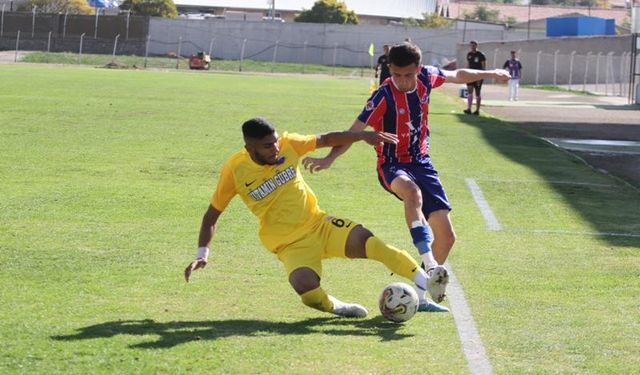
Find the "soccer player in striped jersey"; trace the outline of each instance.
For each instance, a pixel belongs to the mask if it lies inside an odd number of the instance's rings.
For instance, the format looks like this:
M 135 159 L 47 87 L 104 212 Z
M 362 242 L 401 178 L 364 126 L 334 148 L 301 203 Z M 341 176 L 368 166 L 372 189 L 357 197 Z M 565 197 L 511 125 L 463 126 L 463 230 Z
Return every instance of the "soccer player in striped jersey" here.
M 367 309 L 358 304 L 343 302 L 325 292 L 320 285 L 322 273 L 322 260 L 328 258 L 367 258 L 381 262 L 393 272 L 407 278 L 426 290 L 427 274 L 409 254 L 386 244 L 361 225 L 346 219 L 329 215 L 320 209 L 315 196 L 302 177 L 299 166 L 301 157 L 319 147 L 330 147 L 364 141 L 375 146 L 383 142 L 396 143 L 398 139 L 395 135 L 378 131 L 354 131 L 332 132 L 319 135 L 304 135 L 285 133 L 279 137 L 273 126 L 264 119 L 256 118 L 245 122 L 242 127 L 245 144 L 245 148 L 231 156 L 224 164 L 216 187 L 201 223 L 196 259 L 186 267 L 184 274 L 187 283 L 193 271 L 205 267 L 208 261 L 210 243 L 214 235 L 218 219 L 233 197 L 238 195 L 260 222 L 259 236 L 265 247 L 276 255 L 283 264 L 290 283 L 305 305 L 326 312 L 345 317 L 363 317 L 367 315 Z
M 445 83 L 465 83 L 485 79 L 494 79 L 499 82 L 506 82 L 510 77 L 508 72 L 500 69 L 486 71 L 467 69 L 447 71 L 431 66 L 421 66 L 421 50 L 409 41 L 392 47 L 389 54 L 389 65 L 391 76 L 372 95 L 351 127 L 350 131 L 361 131 L 370 125 L 374 130 L 397 134 L 398 144 L 376 145 L 378 179 L 383 188 L 403 201 L 406 223 L 413 241 L 423 261 L 423 266 L 429 276 L 427 291 L 437 303 L 444 299 L 449 276 L 444 264 L 455 241 L 455 234 L 449 215 L 451 206 L 429 155 L 430 130 L 428 120 L 430 92 Z M 325 158 L 305 158 L 303 165 L 313 173 L 330 167 L 337 157 L 346 152 L 350 145 L 335 146 Z M 419 311 L 437 310 L 437 305 L 425 297 L 425 293 L 417 287 L 420 300 Z

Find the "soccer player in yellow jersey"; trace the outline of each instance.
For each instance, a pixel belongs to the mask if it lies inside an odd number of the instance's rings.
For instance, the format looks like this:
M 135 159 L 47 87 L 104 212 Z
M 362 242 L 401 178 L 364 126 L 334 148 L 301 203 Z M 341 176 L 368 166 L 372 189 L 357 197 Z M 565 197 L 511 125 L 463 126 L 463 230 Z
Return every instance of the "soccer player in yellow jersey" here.
M 304 135 L 285 133 L 280 137 L 273 126 L 263 118 L 254 118 L 245 122 L 242 127 L 245 145 L 244 149 L 231 156 L 224 164 L 217 186 L 202 220 L 198 243 L 199 247 L 196 259 L 183 271 L 187 283 L 193 271 L 206 266 L 208 259 L 210 243 L 219 217 L 234 196 L 238 195 L 252 212 L 258 217 L 260 223 L 259 236 L 265 247 L 276 255 L 283 264 L 290 283 L 305 305 L 326 312 L 345 317 L 365 317 L 368 311 L 361 305 L 343 302 L 325 292 L 320 285 L 323 259 L 335 257 L 342 258 L 369 258 L 383 263 L 393 272 L 414 282 L 421 293 L 425 293 L 428 277 L 426 273 L 407 252 L 395 248 L 386 244 L 361 225 L 346 219 L 329 215 L 320 209 L 314 194 L 304 180 L 300 172 L 300 158 L 319 147 L 330 147 L 364 141 L 372 145 L 397 142 L 397 137 L 387 132 L 353 131 L 334 132 L 318 135 Z M 446 307 L 434 304 L 435 311 L 449 311 Z

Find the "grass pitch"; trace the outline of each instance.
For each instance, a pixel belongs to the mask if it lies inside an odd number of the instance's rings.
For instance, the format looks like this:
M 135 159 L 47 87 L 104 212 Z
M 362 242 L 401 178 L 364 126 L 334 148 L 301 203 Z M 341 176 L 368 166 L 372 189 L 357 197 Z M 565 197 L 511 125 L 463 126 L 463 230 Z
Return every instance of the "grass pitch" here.
M 289 286 L 279 261 L 259 245 L 255 220 L 238 199 L 233 202 L 221 218 L 209 265 L 185 285 L 181 272 L 194 255 L 199 224 L 224 159 L 242 146 L 240 124 L 250 116 L 266 116 L 282 131 L 312 133 L 347 128 L 366 101 L 369 80 L 105 70 L 98 69 L 2 66 L 0 70 L 0 338 L 0 372 L 5 373 L 408 373 L 469 373 L 451 314 L 420 314 L 402 326 L 382 320 L 375 304 L 382 286 L 400 279 L 372 261 L 327 261 L 322 285 L 341 299 L 363 303 L 372 313 L 364 320 L 338 319 L 304 307 Z M 495 119 L 462 117 L 453 99 L 435 93 L 431 104 L 432 154 L 454 205 L 452 216 L 459 238 L 450 259 L 463 288 L 495 373 L 629 373 L 640 367 L 638 300 L 640 290 L 640 192 L 594 171 L 574 158 Z M 379 187 L 374 172 L 375 155 L 368 145 L 357 144 L 328 171 L 305 176 L 326 211 L 362 222 L 381 238 L 413 253 L 399 203 Z M 474 177 L 504 230 L 489 232 L 464 180 Z

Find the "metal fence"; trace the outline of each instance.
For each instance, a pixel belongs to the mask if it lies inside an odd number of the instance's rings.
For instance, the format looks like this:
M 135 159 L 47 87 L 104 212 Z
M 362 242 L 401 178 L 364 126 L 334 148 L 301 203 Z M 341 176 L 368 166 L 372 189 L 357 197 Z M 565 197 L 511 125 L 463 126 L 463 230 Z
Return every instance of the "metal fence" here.
M 244 61 L 251 60 L 272 64 L 271 71 L 276 63 L 300 64 L 300 73 L 305 73 L 307 64 L 318 64 L 331 67 L 347 66 L 363 69 L 373 65 L 384 43 L 393 43 L 405 35 L 422 48 L 424 63 L 435 65 L 446 65 L 455 55 L 455 46 L 460 37 L 459 31 L 443 29 L 438 30 L 379 27 L 343 27 L 339 25 L 251 23 L 243 22 L 196 22 L 180 20 L 153 19 L 125 14 L 115 16 L 29 13 L 0 12 L 0 49 L 16 50 L 16 61 L 20 49 L 77 54 L 80 61 L 82 55 L 91 53 L 110 55 L 112 61 L 131 61 L 138 67 L 183 68 L 187 66 L 186 58 L 197 52 L 204 51 L 215 57 L 236 62 L 230 69 L 243 71 Z M 625 96 L 630 90 L 629 86 L 632 54 L 628 51 L 606 52 L 566 53 L 569 42 L 557 45 L 555 52 L 549 53 L 554 47 L 543 50 L 527 49 L 517 51 L 524 68 L 521 83 L 540 85 L 562 85 L 571 90 L 593 91 L 604 94 Z M 494 43 L 498 48 L 484 51 L 487 56 L 487 68 L 502 68 L 515 42 L 510 45 Z M 375 41 L 374 57 L 369 55 L 369 44 Z M 212 65 L 214 69 L 223 62 L 215 61 Z M 130 55 L 144 60 L 127 59 Z
M 600 94 L 622 96 L 628 96 L 632 63 L 632 52 L 615 53 L 611 52 L 588 52 L 584 54 L 578 54 L 574 51 L 568 54 L 562 53 L 558 50 L 553 53 L 546 53 L 542 51 L 526 51 L 518 50 L 517 54 L 523 65 L 521 84 L 564 86 L 570 90 L 595 92 Z M 487 51 L 487 68 L 502 68 L 511 51 L 496 48 L 492 51 Z M 640 56 L 636 56 L 636 65 L 640 60 Z

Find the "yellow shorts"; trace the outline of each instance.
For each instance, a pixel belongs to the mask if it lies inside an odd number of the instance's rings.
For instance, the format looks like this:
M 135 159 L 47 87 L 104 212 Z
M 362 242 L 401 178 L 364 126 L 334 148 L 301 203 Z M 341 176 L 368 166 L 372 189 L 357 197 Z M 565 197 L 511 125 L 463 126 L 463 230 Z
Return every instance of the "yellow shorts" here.
M 326 215 L 321 221 L 319 225 L 298 241 L 288 245 L 278 252 L 278 258 L 283 264 L 288 275 L 295 270 L 302 267 L 307 267 L 313 269 L 320 277 L 322 274 L 322 269 L 321 260 L 334 257 L 345 258 L 345 247 L 348 236 L 352 229 L 360 224 L 348 220 Z

